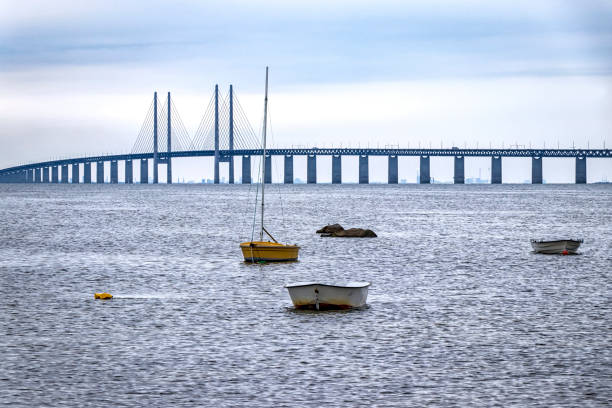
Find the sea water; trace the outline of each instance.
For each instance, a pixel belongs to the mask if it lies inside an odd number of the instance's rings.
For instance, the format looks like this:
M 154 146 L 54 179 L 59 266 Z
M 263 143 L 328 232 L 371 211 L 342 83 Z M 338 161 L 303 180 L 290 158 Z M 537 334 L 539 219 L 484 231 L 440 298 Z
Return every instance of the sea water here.
M 258 237 L 259 214 L 254 213 L 257 185 L 0 185 L 0 402 L 13 406 L 148 406 L 605 406 L 612 396 L 612 314 L 611 293 L 612 251 L 612 186 L 603 185 L 273 185 L 266 189 L 267 230 L 284 243 L 301 245 L 299 263 L 252 265 L 243 262 L 238 243 Z M 284 284 L 297 281 L 343 282 L 371 281 L 367 308 L 346 312 L 300 312 L 293 309 Z M 548 256 L 531 253 L 530 238 L 584 238 L 579 256 Z M 330 223 L 373 229 L 379 237 L 366 239 L 319 238 L 314 231 Z M 94 300 L 95 291 L 114 294 L 111 301 Z

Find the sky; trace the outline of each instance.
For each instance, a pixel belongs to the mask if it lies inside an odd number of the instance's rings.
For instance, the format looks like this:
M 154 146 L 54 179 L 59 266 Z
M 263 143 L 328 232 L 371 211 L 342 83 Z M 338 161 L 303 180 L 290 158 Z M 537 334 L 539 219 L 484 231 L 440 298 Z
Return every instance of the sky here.
M 75 1 L 1 0 L 0 11 L 0 167 L 90 154 L 131 152 L 155 91 L 170 92 L 188 132 L 193 136 L 217 83 L 224 94 L 231 83 L 253 127 L 258 130 L 262 121 L 264 68 L 270 66 L 271 145 L 276 146 L 317 146 L 484 147 L 533 146 L 610 148 L 612 137 L 612 1 L 581 0 L 497 1 L 457 0 L 373 1 L 160 1 Z M 198 180 L 212 177 L 212 160 L 202 158 L 174 160 L 174 177 Z M 544 161 L 544 179 L 555 182 L 572 182 L 574 175 L 573 162 L 561 159 Z M 530 164 L 523 159 L 504 159 L 504 182 L 521 182 L 530 178 Z M 612 180 L 612 160 L 589 159 L 588 181 Z M 452 159 L 432 158 L 432 175 L 439 180 L 452 180 Z M 467 158 L 466 177 L 487 176 L 491 164 L 485 159 Z M 416 180 L 417 158 L 401 158 L 399 179 Z M 386 180 L 386 160 L 374 157 L 370 162 L 370 177 L 373 182 Z M 348 181 L 357 181 L 357 158 L 345 158 L 342 176 Z M 318 169 L 319 180 L 331 181 L 331 159 L 320 157 Z M 305 159 L 295 158 L 295 175 L 305 180 Z M 274 162 L 274 180 L 282 180 L 282 157 Z

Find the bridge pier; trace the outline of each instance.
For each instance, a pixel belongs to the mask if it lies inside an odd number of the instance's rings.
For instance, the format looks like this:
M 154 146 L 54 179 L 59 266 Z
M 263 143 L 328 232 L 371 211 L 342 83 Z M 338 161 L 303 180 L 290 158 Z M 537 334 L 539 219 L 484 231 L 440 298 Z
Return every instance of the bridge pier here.
M 42 182 L 45 183 L 49 183 L 49 176 L 50 168 L 48 167 L 44 167 L 42 170 Z
M 132 160 L 125 160 L 125 167 L 124 180 L 125 184 L 132 184 L 133 182 L 133 164 Z
M 251 157 L 249 156 L 242 156 L 242 184 L 251 184 L 252 180 L 251 179 Z
M 34 169 L 29 169 L 28 171 L 27 169 L 26 183 L 34 183 Z
M 360 155 L 359 158 L 359 184 L 368 184 L 369 182 L 369 156 L 365 155 Z
M 22 171 L 17 171 L 10 173 L 8 176 L 8 183 L 22 183 L 26 182 L 26 177 L 27 179 L 26 173 L 28 172 Z
M 284 155 L 284 183 L 287 184 L 293 184 L 293 156 L 291 155 Z
M 219 157 L 217 153 L 215 153 L 214 160 L 214 184 L 219 184 L 219 161 L 220 163 Z
M 342 156 L 340 155 L 332 155 L 332 184 L 341 184 L 342 182 L 342 170 L 341 166 Z
M 307 155 L 307 183 L 310 184 L 316 184 L 317 180 L 316 167 L 316 155 Z
M 586 164 L 587 160 L 585 156 L 579 156 L 577 157 L 576 158 L 576 164 L 575 183 L 578 184 L 586 184 L 587 182 L 587 169 Z
M 148 163 L 148 159 L 141 159 L 140 162 L 140 183 L 143 184 L 148 184 L 148 171 L 149 167 Z
M 84 165 L 84 175 L 83 182 L 86 184 L 91 184 L 91 162 L 85 162 Z
M 62 166 L 61 164 L 61 183 L 68 183 L 68 166 L 67 164 L 63 164 Z
M 58 183 L 59 181 L 59 174 L 58 176 L 59 171 L 58 166 L 52 166 L 51 168 L 52 178 L 51 182 L 54 183 Z
M 219 143 L 219 116 L 218 85 L 215 85 L 214 97 L 215 99 L 214 122 L 214 184 L 219 184 L 219 164 L 220 160 Z M 266 175 L 267 173 L 267 161 L 266 164 Z M 266 177 L 266 183 L 267 181 L 267 175 Z
M 42 170 L 41 168 L 37 168 L 35 171 L 35 183 L 41 183 L 42 179 L 41 181 Z
M 455 156 L 454 159 L 454 184 L 464 184 L 465 182 L 464 163 L 464 157 L 462 156 Z
M 102 161 L 98 161 L 96 167 L 96 183 L 101 184 L 99 183 L 104 183 L 104 162 Z
M 389 155 L 388 158 L 388 184 L 398 184 L 398 156 L 396 155 Z
M 110 176 L 111 180 L 110 180 L 112 184 L 117 184 L 118 182 L 118 163 L 115 159 L 110 162 Z
M 16 171 L 9 174 L 7 180 L 8 183 L 24 183 L 26 178 L 23 171 Z
M 430 184 L 431 182 L 430 171 L 430 156 L 420 156 L 420 174 L 419 183 L 422 184 Z
M 502 157 L 500 156 L 492 156 L 491 169 L 491 184 L 501 184 L 502 182 Z
M 534 157 L 536 156 L 532 157 L 532 184 L 542 184 L 543 180 L 542 173 L 542 157 Z
M 78 184 L 80 181 L 80 171 L 79 164 L 77 163 L 73 164 L 72 165 L 72 183 L 74 184 Z
M 267 184 L 271 184 L 272 180 L 272 159 L 271 155 L 266 155 L 265 160 L 265 183 Z

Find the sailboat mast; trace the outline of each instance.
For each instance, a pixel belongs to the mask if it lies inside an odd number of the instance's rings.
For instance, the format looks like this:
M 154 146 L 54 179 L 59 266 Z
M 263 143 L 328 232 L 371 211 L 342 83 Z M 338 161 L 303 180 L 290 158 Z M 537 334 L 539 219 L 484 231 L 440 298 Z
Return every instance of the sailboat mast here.
M 263 134 L 263 140 L 262 163 L 262 188 L 261 211 L 261 220 L 260 241 L 263 241 L 264 225 L 264 192 L 265 184 L 266 168 L 265 164 L 266 154 L 266 137 L 267 115 L 268 91 L 268 67 L 266 67 L 265 88 L 264 111 Z

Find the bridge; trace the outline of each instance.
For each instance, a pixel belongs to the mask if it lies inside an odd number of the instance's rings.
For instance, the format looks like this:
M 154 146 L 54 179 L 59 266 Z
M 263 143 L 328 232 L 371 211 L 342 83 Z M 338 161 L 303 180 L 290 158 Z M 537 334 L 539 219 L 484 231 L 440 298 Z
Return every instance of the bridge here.
M 134 161 L 140 162 L 140 184 L 149 183 L 149 171 L 152 166 L 153 183 L 159 183 L 159 164 L 166 164 L 167 183 L 172 183 L 172 159 L 187 157 L 214 157 L 214 184 L 220 183 L 219 168 L 221 162 L 229 162 L 229 183 L 234 184 L 234 163 L 237 158 L 242 160 L 242 184 L 253 183 L 251 172 L 251 157 L 262 155 L 261 146 L 238 101 L 231 84 L 227 96 L 220 96 L 217 85 L 193 140 L 188 134 L 172 101 L 170 91 L 162 106 L 156 92 L 131 153 L 111 155 L 88 156 L 40 162 L 0 169 L 0 183 L 92 183 L 92 163 L 96 164 L 95 183 L 105 183 L 105 163 L 110 163 L 110 183 L 119 183 L 118 161 L 125 162 L 123 182 L 127 184 L 134 183 L 133 171 Z M 388 161 L 388 184 L 398 184 L 398 156 L 419 156 L 419 183 L 424 184 L 431 183 L 430 166 L 430 156 L 454 157 L 454 184 L 465 184 L 464 165 L 466 157 L 491 157 L 491 184 L 502 183 L 502 157 L 531 158 L 532 184 L 542 184 L 542 158 L 575 158 L 575 182 L 580 185 L 587 182 L 587 158 L 611 158 L 611 149 L 471 149 L 454 147 L 450 149 L 370 148 L 277 148 L 267 149 L 265 158 L 266 174 L 265 183 L 272 183 L 272 156 L 284 156 L 284 183 L 293 184 L 293 156 L 307 156 L 307 184 L 317 183 L 317 156 L 332 156 L 332 184 L 342 184 L 342 156 L 357 156 L 359 163 L 359 184 L 369 184 L 369 156 L 386 156 Z

